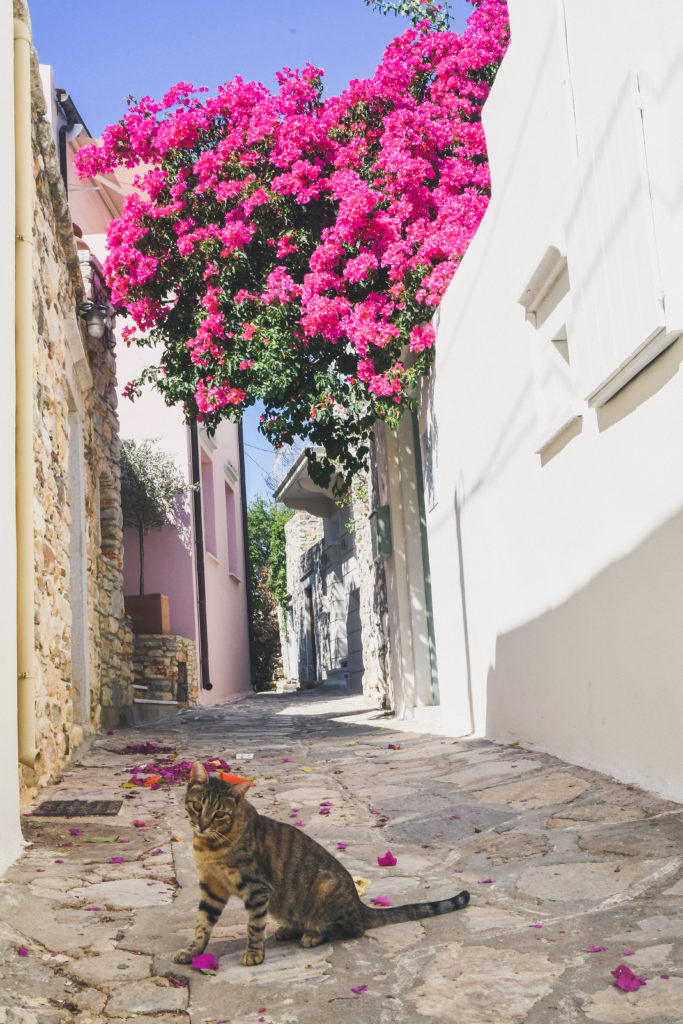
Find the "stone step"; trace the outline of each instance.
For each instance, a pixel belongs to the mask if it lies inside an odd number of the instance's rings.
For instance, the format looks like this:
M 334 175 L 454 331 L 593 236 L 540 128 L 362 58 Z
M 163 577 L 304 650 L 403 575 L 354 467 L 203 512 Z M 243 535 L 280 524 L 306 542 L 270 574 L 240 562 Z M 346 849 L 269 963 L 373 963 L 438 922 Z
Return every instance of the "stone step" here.
M 133 724 L 141 724 L 156 721 L 174 714 L 178 711 L 179 705 L 176 700 L 159 700 L 150 698 L 136 697 L 133 701 Z

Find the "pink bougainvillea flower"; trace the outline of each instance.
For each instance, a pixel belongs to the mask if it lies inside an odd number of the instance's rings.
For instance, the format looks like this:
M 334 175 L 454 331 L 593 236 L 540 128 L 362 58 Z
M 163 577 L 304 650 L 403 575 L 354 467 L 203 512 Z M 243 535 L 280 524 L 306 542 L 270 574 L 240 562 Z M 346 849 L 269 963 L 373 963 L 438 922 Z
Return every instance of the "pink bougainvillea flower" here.
M 24 957 L 28 956 L 28 951 L 25 947 L 21 946 L 17 948 L 17 952 L 20 957 Z
M 662 974 L 661 973 L 660 978 L 664 980 L 668 980 L 670 979 L 670 975 L 668 974 Z
M 391 899 L 384 895 L 379 895 L 372 898 L 371 903 L 377 906 L 391 906 Z
M 135 819 L 132 823 L 134 826 L 138 828 L 147 827 L 147 823 L 141 820 L 137 819 Z
M 646 979 L 635 975 L 628 966 L 621 964 L 611 974 L 615 979 L 614 986 L 626 991 L 636 991 L 642 986 L 646 985 Z
M 606 951 L 606 947 L 600 946 L 591 946 L 585 951 L 591 953 L 602 952 Z
M 109 863 L 125 863 L 125 858 L 123 857 L 114 857 L 110 858 Z
M 622 952 L 622 956 L 631 956 L 635 955 L 635 951 L 630 950 L 628 951 L 624 951 Z
M 337 845 L 337 849 L 340 850 L 344 850 L 347 848 L 347 844 L 342 842 L 338 842 Z
M 492 884 L 496 881 L 495 880 L 491 878 L 485 878 L 487 879 L 480 880 L 479 879 L 478 884 Z
M 379 866 L 393 866 L 397 864 L 397 860 L 389 850 L 384 856 L 378 856 L 377 861 Z
M 69 828 L 69 833 L 74 836 L 78 836 L 83 835 L 83 830 L 82 830 L 75 828 Z
M 360 994 L 368 990 L 368 985 L 360 985 L 351 988 L 351 991 L 357 994 Z
M 328 806 L 321 806 L 319 810 L 319 814 L 322 815 L 329 815 L 331 810 L 332 809 Z
M 282 759 L 282 762 L 285 763 L 289 762 L 289 763 L 293 762 L 293 758 L 292 758 L 287 757 Z
M 197 970 L 202 971 L 208 970 L 213 971 L 217 970 L 218 966 L 218 962 L 215 956 L 210 953 L 205 953 L 192 958 L 192 967 Z
M 314 444 L 323 443 L 332 427 L 351 439 L 347 466 L 364 446 L 373 419 L 383 418 L 393 430 L 417 382 L 431 365 L 435 336 L 430 321 L 488 206 L 491 185 L 480 113 L 509 40 L 509 17 L 504 0 L 476 0 L 464 32 L 430 31 L 428 19 L 391 42 L 372 78 L 351 82 L 339 96 L 324 97 L 322 71 L 312 66 L 279 74 L 276 92 L 238 77 L 220 87 L 215 97 L 202 97 L 184 82 L 159 99 L 132 103 L 119 123 L 105 128 L 101 145 L 82 147 L 75 161 L 80 177 L 108 173 L 120 165 L 138 169 L 136 188 L 108 229 L 105 271 L 114 303 L 127 310 L 134 323 L 124 342 L 145 331 L 165 348 L 155 383 L 170 405 L 179 402 L 211 424 L 258 397 L 266 403 L 260 429 L 270 441 L 281 442 L 305 429 Z M 178 361 L 163 358 L 177 345 L 179 332 L 186 338 L 188 371 L 177 372 Z M 400 361 L 406 347 L 412 352 L 409 368 Z M 140 384 L 132 381 L 125 393 L 134 397 Z M 305 216 L 310 203 L 316 206 L 315 216 Z

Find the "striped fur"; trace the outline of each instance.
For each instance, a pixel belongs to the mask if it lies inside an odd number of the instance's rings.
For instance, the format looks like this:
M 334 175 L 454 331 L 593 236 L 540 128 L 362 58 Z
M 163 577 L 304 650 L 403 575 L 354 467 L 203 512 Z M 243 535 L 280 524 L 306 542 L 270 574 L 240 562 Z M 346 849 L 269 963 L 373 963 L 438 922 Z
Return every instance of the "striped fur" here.
M 246 966 L 260 964 L 264 958 L 264 938 L 268 913 L 282 925 L 275 934 L 276 939 L 299 939 L 303 946 L 312 947 L 328 939 L 358 937 L 370 928 L 447 913 L 466 907 L 470 899 L 466 890 L 449 899 L 381 909 L 362 904 L 349 871 L 323 847 L 297 828 L 259 814 L 245 798 L 249 783 L 232 785 L 207 774 L 199 761 L 193 766 L 186 796 L 186 810 L 194 831 L 194 851 L 199 874 L 200 900 L 194 938 L 189 947 L 176 953 L 174 961 L 186 964 L 206 949 L 212 930 L 231 895 L 242 899 L 248 914 L 247 946 L 241 962 Z

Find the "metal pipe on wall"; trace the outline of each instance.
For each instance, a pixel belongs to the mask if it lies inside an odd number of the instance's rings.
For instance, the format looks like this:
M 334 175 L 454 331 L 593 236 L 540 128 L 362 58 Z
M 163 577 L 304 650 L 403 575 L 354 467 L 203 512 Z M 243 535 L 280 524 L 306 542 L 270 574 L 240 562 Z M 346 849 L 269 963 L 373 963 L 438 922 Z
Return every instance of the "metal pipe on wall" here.
M 18 732 L 19 761 L 33 768 L 39 756 L 36 744 L 35 690 L 36 686 L 35 629 L 34 625 L 35 573 L 33 503 L 34 491 L 33 420 L 33 313 L 32 309 L 33 239 L 33 173 L 30 64 L 32 47 L 30 30 L 22 20 L 14 19 L 14 122 L 15 144 L 15 347 L 16 369 L 16 483 Z
M 208 648 L 208 636 L 206 602 L 205 563 L 201 487 L 201 470 L 197 422 L 193 421 L 190 425 L 192 482 L 194 486 L 193 501 L 197 598 L 200 657 L 200 671 L 201 689 L 211 690 Z

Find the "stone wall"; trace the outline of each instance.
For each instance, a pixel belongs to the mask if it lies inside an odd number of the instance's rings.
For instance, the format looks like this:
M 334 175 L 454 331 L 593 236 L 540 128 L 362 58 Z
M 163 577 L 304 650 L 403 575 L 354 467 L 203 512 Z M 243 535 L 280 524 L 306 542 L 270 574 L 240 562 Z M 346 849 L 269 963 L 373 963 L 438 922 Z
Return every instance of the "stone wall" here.
M 146 692 L 138 691 L 138 695 L 149 699 L 164 700 L 177 700 L 181 706 L 196 705 L 198 701 L 198 677 L 195 641 L 176 635 L 136 634 L 133 639 L 134 646 L 133 663 L 135 688 L 146 687 Z
M 51 128 L 47 120 L 35 53 L 32 71 L 32 115 L 35 189 L 33 301 L 34 331 L 34 452 L 35 480 L 34 525 L 36 582 L 35 603 L 37 682 L 36 687 L 36 736 L 40 756 L 34 770 L 21 766 L 22 796 L 32 796 L 37 786 L 54 777 L 84 735 L 99 728 L 101 703 L 119 708 L 114 718 L 122 720 L 132 700 L 131 654 L 132 636 L 123 609 L 121 581 L 121 528 L 114 354 L 99 340 L 90 339 L 78 319 L 78 305 L 93 296 L 93 288 L 100 285 L 97 267 L 86 247 L 79 256 Z M 15 14 L 27 20 L 25 5 L 15 2 Z
M 300 511 L 286 524 L 287 575 L 291 606 L 287 621 L 287 635 L 282 640 L 286 674 L 306 687 L 350 670 L 353 677 L 354 656 L 349 646 L 349 607 L 354 593 L 359 606 L 363 669 L 362 680 L 363 691 L 375 704 L 386 705 L 388 701 L 388 632 L 386 583 L 383 560 L 375 557 L 369 513 L 376 504 L 376 484 L 373 474 L 356 481 L 353 491 L 354 501 L 325 520 Z M 311 629 L 311 609 L 313 621 L 313 643 Z

